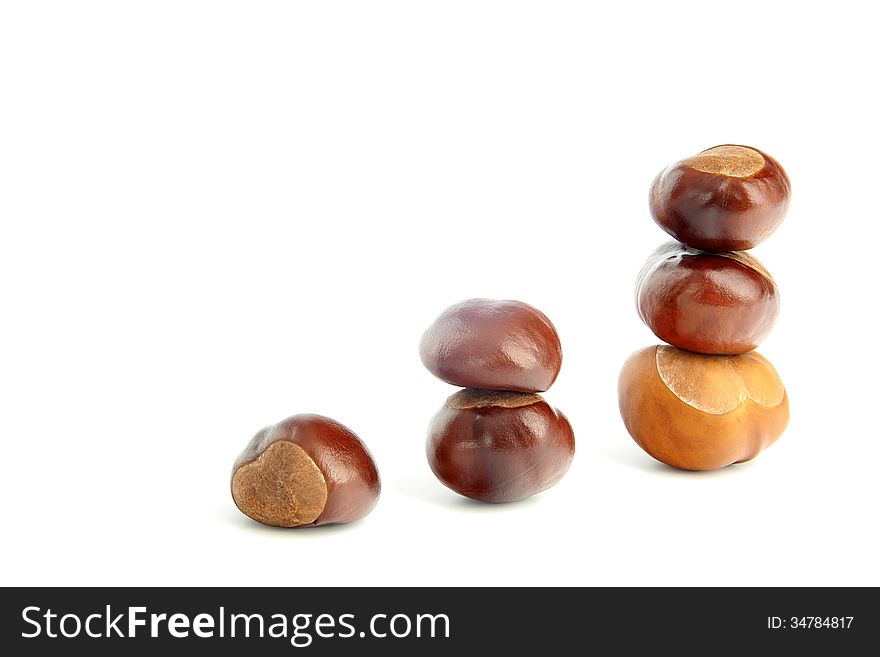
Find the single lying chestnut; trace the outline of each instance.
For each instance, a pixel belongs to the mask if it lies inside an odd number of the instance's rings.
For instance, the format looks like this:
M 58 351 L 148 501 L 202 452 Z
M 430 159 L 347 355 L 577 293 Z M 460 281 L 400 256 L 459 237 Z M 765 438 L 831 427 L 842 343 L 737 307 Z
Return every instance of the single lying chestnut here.
M 699 354 L 669 346 L 653 346 L 638 351 L 627 360 L 620 374 L 618 391 L 620 411 L 627 429 L 636 442 L 651 456 L 667 465 L 686 470 L 711 470 L 750 460 L 779 437 L 786 427 L 789 417 L 788 397 L 782 383 L 772 365 L 755 351 L 736 356 L 716 356 Z
M 650 211 L 656 223 L 677 240 L 691 247 L 708 251 L 741 250 L 750 249 L 770 235 L 781 223 L 788 209 L 791 192 L 790 181 L 780 164 L 770 156 L 752 147 L 737 145 L 720 145 L 680 161 L 663 170 L 654 180 L 650 192 Z
M 572 428 L 564 415 L 547 404 L 540 395 L 465 389 L 451 396 L 430 423 L 426 448 L 429 465 L 442 483 L 461 495 L 484 502 L 514 502 L 538 493 L 556 484 L 568 470 L 574 455 L 575 446 Z
M 264 524 L 282 527 L 296 527 L 351 522 L 366 516 L 374 508 L 380 493 L 380 482 L 377 468 L 367 447 L 352 431 L 330 418 L 311 414 L 300 414 L 265 428 L 256 434 L 236 460 L 232 471 L 231 490 L 235 504 L 247 516 Z
M 521 301 L 481 299 L 464 300 L 447 308 L 425 331 L 420 344 L 420 356 L 426 368 L 437 377 L 455 386 L 507 391 L 532 392 L 545 391 L 553 384 L 560 370 L 562 359 L 560 340 L 555 328 L 548 318 L 537 309 Z
M 658 338 L 678 347 L 706 354 L 740 354 L 754 349 L 770 332 L 779 313 L 779 293 L 774 280 L 758 260 L 744 252 L 702 252 L 670 240 L 651 255 L 638 277 L 636 291 L 638 311 L 642 319 Z

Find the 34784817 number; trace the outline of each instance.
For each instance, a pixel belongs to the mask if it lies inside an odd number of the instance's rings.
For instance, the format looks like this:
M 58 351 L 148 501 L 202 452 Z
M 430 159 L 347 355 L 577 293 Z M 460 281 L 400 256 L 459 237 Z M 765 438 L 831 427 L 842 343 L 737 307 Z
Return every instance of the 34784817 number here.
M 810 616 L 802 617 L 791 617 L 789 623 L 791 628 L 804 629 L 846 629 L 850 627 L 854 617 L 850 616 L 834 616 L 830 617 Z

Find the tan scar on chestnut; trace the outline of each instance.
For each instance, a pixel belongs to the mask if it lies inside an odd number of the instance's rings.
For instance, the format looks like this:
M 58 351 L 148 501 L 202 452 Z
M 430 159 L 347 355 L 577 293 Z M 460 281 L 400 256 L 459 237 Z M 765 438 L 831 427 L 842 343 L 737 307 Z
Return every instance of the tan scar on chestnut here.
M 327 502 L 327 486 L 320 469 L 302 448 L 292 442 L 280 441 L 270 445 L 254 460 L 239 467 L 232 477 L 232 495 L 238 507 L 244 514 L 261 523 L 282 527 L 294 527 L 312 523 L 319 517 Z
M 756 150 L 749 147 L 737 145 L 721 145 L 706 150 L 690 158 L 686 158 L 683 162 L 695 170 L 705 173 L 741 178 L 751 176 L 761 170 L 765 164 L 765 160 L 762 154 Z

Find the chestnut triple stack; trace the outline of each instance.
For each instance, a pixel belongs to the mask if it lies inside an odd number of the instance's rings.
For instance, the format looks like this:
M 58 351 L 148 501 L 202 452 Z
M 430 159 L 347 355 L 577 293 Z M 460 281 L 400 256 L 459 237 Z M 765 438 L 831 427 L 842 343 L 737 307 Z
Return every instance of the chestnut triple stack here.
M 515 502 L 555 485 L 568 470 L 573 458 L 575 446 L 572 428 L 564 415 L 552 407 L 537 393 L 545 391 L 556 381 L 562 362 L 561 344 L 555 327 L 543 313 L 526 303 L 510 300 L 470 299 L 447 308 L 425 331 L 420 344 L 420 356 L 425 367 L 438 378 L 464 389 L 451 396 L 430 422 L 426 447 L 428 462 L 433 472 L 443 484 L 461 495 L 484 502 Z
M 779 313 L 779 290 L 766 268 L 747 251 L 768 237 L 781 224 L 790 203 L 790 181 L 778 161 L 753 147 L 722 144 L 680 161 L 660 172 L 651 186 L 649 201 L 653 220 L 676 240 L 661 245 L 649 258 L 637 279 L 636 298 L 639 315 L 656 336 L 668 344 L 645 348 L 632 355 L 623 366 L 618 387 L 620 411 L 627 429 L 638 445 L 657 460 L 682 470 L 711 470 L 752 459 L 781 435 L 789 420 L 789 405 L 786 390 L 771 363 L 754 350 L 770 331 Z

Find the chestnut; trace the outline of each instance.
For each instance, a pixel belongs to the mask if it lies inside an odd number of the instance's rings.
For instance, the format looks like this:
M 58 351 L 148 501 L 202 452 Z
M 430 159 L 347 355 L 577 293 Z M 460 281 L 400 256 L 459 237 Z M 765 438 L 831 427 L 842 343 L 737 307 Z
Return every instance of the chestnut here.
M 678 347 L 706 354 L 739 354 L 752 350 L 767 336 L 776 320 L 779 310 L 779 293 L 773 278 L 756 258 L 744 252 L 702 252 L 670 240 L 651 255 L 638 277 L 636 291 L 638 311 L 642 319 L 658 338 Z
M 449 307 L 430 325 L 421 338 L 420 355 L 425 367 L 438 378 L 457 386 L 505 391 L 534 392 L 545 391 L 553 384 L 560 370 L 562 359 L 560 340 L 555 328 L 548 318 L 537 309 L 521 301 L 477 298 L 463 301 Z
M 461 495 L 484 502 L 514 502 L 538 493 L 556 484 L 568 470 L 574 455 L 575 447 L 573 431 L 566 417 L 551 407 L 537 394 L 465 389 L 451 396 L 431 421 L 426 447 L 429 466 L 443 484 Z
M 281 527 L 296 527 L 351 522 L 366 516 L 374 507 L 380 494 L 380 482 L 377 468 L 367 447 L 351 430 L 332 419 L 315 414 L 299 414 L 263 429 L 255 435 L 235 461 L 232 472 L 231 489 L 233 500 L 242 513 L 261 523 Z
M 710 251 L 739 250 L 750 249 L 770 235 L 781 223 L 789 206 L 791 191 L 789 179 L 780 164 L 770 156 L 752 147 L 739 145 L 719 145 L 678 162 L 660 172 L 653 182 L 650 191 L 650 211 L 656 223 L 677 240 L 694 248 Z
M 781 381 L 771 364 L 756 352 L 733 356 L 704 355 L 665 345 L 645 348 L 632 355 L 625 363 L 620 374 L 618 390 L 620 411 L 627 429 L 638 445 L 654 458 L 672 467 L 688 470 L 711 470 L 750 460 L 779 437 L 786 427 L 789 417 L 788 397 Z

